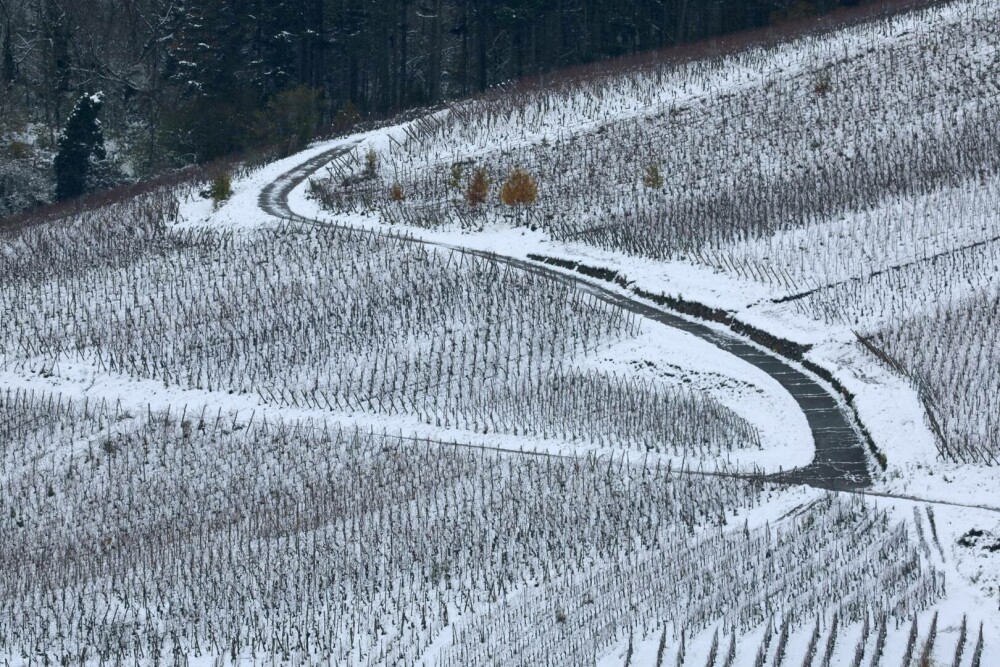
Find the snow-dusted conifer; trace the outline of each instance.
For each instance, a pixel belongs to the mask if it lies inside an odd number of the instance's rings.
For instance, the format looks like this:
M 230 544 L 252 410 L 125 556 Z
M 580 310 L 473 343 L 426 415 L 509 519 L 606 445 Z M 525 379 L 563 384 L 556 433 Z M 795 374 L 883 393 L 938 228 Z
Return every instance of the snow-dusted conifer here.
M 56 181 L 56 199 L 63 200 L 82 195 L 87 191 L 88 179 L 96 161 L 103 161 L 106 157 L 103 132 L 98 117 L 103 103 L 101 93 L 92 94 L 86 93 L 79 99 L 59 137 L 57 154 L 54 160 L 54 166 Z

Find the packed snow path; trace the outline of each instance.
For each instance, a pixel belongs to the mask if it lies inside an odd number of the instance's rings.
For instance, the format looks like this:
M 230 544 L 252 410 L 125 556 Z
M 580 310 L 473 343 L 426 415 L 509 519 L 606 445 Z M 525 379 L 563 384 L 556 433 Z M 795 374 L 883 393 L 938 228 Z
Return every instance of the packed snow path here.
M 688 332 L 757 367 L 778 381 L 796 401 L 805 415 L 814 439 L 815 455 L 813 462 L 804 467 L 768 476 L 770 480 L 841 491 L 861 491 L 871 486 L 866 447 L 844 407 L 829 389 L 782 358 L 766 351 L 733 334 L 684 317 L 649 303 L 541 264 L 489 252 L 407 237 L 410 242 L 466 252 L 571 285 L 609 303 L 653 321 Z M 332 226 L 336 224 L 306 217 L 293 212 L 288 201 L 292 191 L 317 171 L 354 147 L 348 144 L 322 152 L 282 175 L 264 187 L 259 197 L 259 205 L 267 213 L 279 218 L 307 224 Z

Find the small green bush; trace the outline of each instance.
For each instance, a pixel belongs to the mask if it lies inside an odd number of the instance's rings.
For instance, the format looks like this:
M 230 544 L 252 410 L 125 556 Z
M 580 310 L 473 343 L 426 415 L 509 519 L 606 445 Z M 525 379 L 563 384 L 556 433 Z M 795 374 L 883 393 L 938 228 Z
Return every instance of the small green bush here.
M 373 178 L 376 176 L 378 168 L 378 155 L 374 149 L 370 148 L 366 154 L 366 161 L 364 174 L 366 178 Z
M 451 165 L 449 182 L 448 184 L 451 189 L 455 190 L 460 189 L 464 173 L 464 164 L 460 162 Z
M 232 188 L 231 175 L 227 172 L 220 172 L 213 180 L 208 192 L 209 196 L 213 201 L 216 208 L 220 206 L 231 197 L 233 193 Z

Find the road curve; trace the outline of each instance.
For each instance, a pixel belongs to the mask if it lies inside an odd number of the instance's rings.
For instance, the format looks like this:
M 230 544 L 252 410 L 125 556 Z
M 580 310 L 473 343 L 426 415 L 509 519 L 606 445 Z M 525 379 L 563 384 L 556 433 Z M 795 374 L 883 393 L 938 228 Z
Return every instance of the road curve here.
M 488 252 L 406 237 L 410 242 L 473 254 L 554 280 L 584 291 L 597 298 L 648 319 L 688 332 L 757 367 L 778 381 L 796 401 L 806 418 L 814 439 L 815 455 L 813 462 L 804 467 L 764 476 L 767 480 L 781 483 L 800 484 L 831 490 L 857 492 L 870 488 L 869 458 L 863 441 L 845 406 L 840 402 L 831 389 L 784 358 L 763 349 L 732 333 L 680 315 L 664 308 L 542 264 Z M 292 190 L 334 159 L 352 149 L 354 145 L 348 144 L 320 153 L 282 175 L 264 187 L 259 197 L 259 208 L 278 218 L 301 223 L 325 226 L 339 226 L 333 223 L 308 218 L 292 211 L 288 199 Z

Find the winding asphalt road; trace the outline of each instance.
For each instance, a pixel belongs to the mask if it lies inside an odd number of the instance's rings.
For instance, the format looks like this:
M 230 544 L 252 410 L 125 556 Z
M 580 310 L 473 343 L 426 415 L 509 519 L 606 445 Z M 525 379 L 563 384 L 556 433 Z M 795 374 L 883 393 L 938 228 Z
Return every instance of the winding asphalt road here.
M 840 491 L 863 491 L 871 486 L 868 456 L 865 445 L 846 408 L 829 388 L 781 357 L 767 351 L 730 332 L 688 318 L 658 306 L 542 264 L 483 251 L 406 237 L 410 242 L 473 254 L 554 280 L 586 292 L 597 298 L 648 319 L 688 332 L 757 367 L 778 381 L 797 402 L 806 418 L 814 438 L 815 454 L 813 462 L 804 467 L 759 477 L 779 483 L 800 484 Z M 341 225 L 308 218 L 292 211 L 288 199 L 292 190 L 328 163 L 352 149 L 354 145 L 345 145 L 319 154 L 282 175 L 263 189 L 258 203 L 265 212 L 282 219 L 308 224 L 335 227 Z

